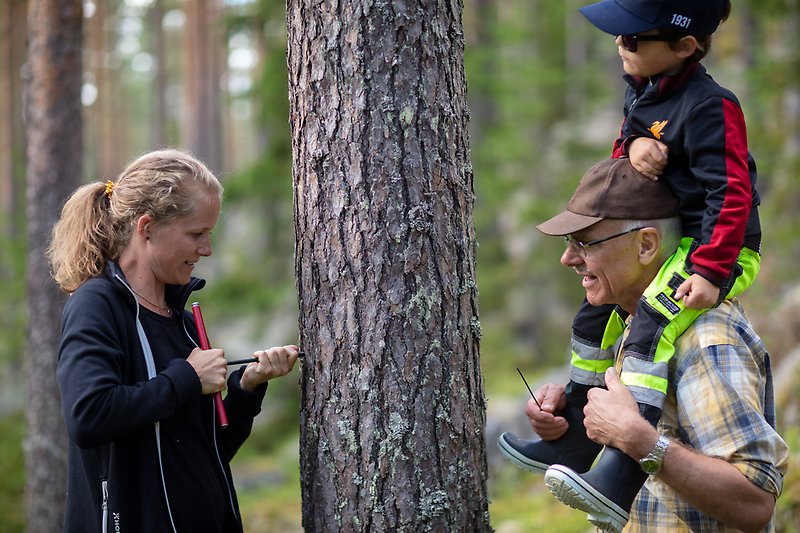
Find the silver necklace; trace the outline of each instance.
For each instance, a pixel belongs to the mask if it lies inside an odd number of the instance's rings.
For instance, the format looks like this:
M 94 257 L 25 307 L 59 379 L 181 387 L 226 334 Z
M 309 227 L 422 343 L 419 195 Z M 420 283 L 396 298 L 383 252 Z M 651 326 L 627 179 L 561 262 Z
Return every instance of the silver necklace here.
M 131 290 L 135 293 L 134 294 L 141 298 L 146 302 L 157 309 L 161 312 L 165 312 L 168 316 L 172 316 L 172 310 L 168 307 L 163 307 L 156 304 L 151 301 L 139 293 L 131 286 Z

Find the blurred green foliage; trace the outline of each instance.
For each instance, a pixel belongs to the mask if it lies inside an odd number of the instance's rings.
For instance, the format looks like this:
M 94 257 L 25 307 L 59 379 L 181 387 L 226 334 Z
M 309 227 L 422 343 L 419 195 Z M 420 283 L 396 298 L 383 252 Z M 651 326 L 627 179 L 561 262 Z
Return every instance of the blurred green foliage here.
M 777 502 L 776 515 L 776 523 L 780 525 L 780 530 L 789 533 L 800 533 L 800 455 L 793 453 L 790 458 L 789 472 L 784 481 L 784 491 Z M 794 427 L 789 427 L 782 433 L 790 449 L 796 452 L 800 447 L 800 428 Z
M 0 418 L 0 533 L 6 533 L 23 532 L 25 520 L 22 500 L 24 489 L 23 453 L 22 445 L 25 429 L 25 425 L 22 413 L 18 412 Z

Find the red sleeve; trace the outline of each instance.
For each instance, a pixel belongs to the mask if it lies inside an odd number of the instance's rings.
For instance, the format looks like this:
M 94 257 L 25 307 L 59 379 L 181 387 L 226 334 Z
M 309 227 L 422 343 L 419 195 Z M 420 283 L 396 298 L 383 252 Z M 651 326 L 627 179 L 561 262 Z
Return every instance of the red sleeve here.
M 623 137 L 622 130 L 624 129 L 625 119 L 623 119 L 622 125 L 620 129 L 620 133 L 618 138 L 615 141 L 613 146 L 611 158 L 619 158 L 627 156 L 627 151 L 626 144 L 627 140 Z
M 735 102 L 723 98 L 721 107 L 718 100 L 704 104 L 705 110 L 698 109 L 696 115 L 705 117 L 695 121 L 702 125 L 692 129 L 692 135 L 686 135 L 694 157 L 691 164 L 693 174 L 701 181 L 706 192 L 706 209 L 703 220 L 702 243 L 691 257 L 694 271 L 718 285 L 722 285 L 729 276 L 741 250 L 746 226 L 751 211 L 753 190 L 749 172 L 746 127 L 741 109 Z

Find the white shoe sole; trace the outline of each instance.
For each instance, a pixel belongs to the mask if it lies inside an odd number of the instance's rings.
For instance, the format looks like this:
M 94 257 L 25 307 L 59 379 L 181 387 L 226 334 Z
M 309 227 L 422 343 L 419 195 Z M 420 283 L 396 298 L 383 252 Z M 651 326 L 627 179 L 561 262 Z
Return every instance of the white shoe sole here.
M 604 533 L 617 533 L 623 529 L 628 520 L 629 513 L 597 491 L 572 470 L 561 465 L 552 465 L 545 473 L 544 481 L 551 493 L 561 502 L 571 507 L 588 513 L 587 519 Z
M 551 465 L 535 461 L 522 454 L 510 445 L 504 438 L 505 433 L 499 437 L 497 444 L 501 452 L 511 463 L 520 468 L 533 472 L 533 473 L 544 474 Z
M 596 515 L 591 513 L 587 515 L 587 520 L 594 525 L 599 533 L 617 533 L 620 531 L 620 527 L 616 524 L 606 515 Z

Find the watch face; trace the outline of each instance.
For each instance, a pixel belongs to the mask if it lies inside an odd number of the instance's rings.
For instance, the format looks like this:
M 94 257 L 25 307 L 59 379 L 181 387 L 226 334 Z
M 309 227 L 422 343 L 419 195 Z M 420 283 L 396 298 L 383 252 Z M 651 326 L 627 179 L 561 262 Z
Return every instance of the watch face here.
M 641 461 L 640 466 L 644 472 L 651 475 L 656 473 L 660 470 L 660 466 L 659 461 L 650 458 L 646 458 Z

